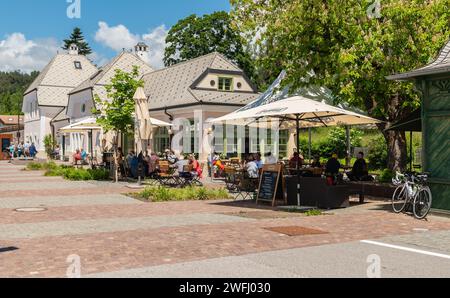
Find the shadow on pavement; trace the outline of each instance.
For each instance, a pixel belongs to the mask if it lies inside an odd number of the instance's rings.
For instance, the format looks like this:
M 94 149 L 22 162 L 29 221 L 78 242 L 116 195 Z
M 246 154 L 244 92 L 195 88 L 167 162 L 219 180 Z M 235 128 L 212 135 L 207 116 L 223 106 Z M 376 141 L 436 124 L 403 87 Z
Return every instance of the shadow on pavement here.
M 4 248 L 0 247 L 0 253 L 4 253 L 18 250 L 20 248 L 14 247 L 6 247 Z

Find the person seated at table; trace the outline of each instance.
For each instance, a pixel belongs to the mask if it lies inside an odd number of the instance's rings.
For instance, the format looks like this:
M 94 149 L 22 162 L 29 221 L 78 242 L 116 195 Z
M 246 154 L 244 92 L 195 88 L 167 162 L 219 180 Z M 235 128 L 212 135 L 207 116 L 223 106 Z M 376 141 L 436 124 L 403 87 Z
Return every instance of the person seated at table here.
M 289 167 L 294 169 L 301 168 L 303 164 L 304 160 L 303 154 L 302 156 L 300 153 L 301 152 L 295 152 L 293 156 L 290 160 L 289 163 Z
M 200 165 L 200 164 L 197 160 L 195 156 L 196 155 L 191 154 L 189 158 L 190 165 L 192 165 L 192 169 L 195 174 L 201 179 L 203 178 L 202 173 L 203 175 L 203 170 Z
M 148 160 L 148 172 L 150 176 L 151 177 L 158 173 L 158 165 L 159 159 L 158 155 L 154 152 L 152 152 Z
M 88 155 L 86 151 L 83 149 L 81 149 L 81 154 L 82 162 L 85 163 L 87 162 Z
M 264 163 L 267 165 L 273 165 L 278 163 L 278 161 L 276 157 L 270 152 L 269 152 L 265 154 L 265 159 Z
M 174 164 L 169 167 L 171 167 L 176 169 L 176 173 L 175 174 L 179 176 L 183 176 L 185 173 L 185 169 L 184 167 L 189 165 L 189 159 L 185 159 L 183 155 L 181 154 L 180 156 Z
M 55 160 L 60 158 L 60 149 L 59 145 L 56 145 L 56 146 L 52 153 L 52 158 L 55 159 Z M 27 155 L 25 152 L 25 157 L 27 157 Z
M 314 156 L 314 160 L 312 164 L 311 165 L 312 168 L 322 168 L 322 165 L 320 161 L 320 157 L 318 156 Z
M 261 158 L 261 154 L 260 153 L 256 153 L 255 155 L 254 153 L 254 160 L 258 167 L 258 169 L 262 169 L 264 165 L 264 163 Z
M 370 181 L 374 179 L 369 175 L 368 170 L 367 163 L 364 158 L 364 154 L 363 152 L 359 152 L 357 158 L 357 159 L 353 166 L 352 171 L 348 172 L 347 174 L 348 178 L 352 181 Z
M 172 150 L 166 149 L 165 153 L 165 157 L 168 162 L 169 160 L 169 163 L 173 165 L 174 164 L 178 161 L 178 159 L 174 151 Z
M 216 177 L 216 178 L 222 176 L 223 173 L 225 169 L 225 166 L 222 161 L 219 154 L 216 152 L 215 151 L 213 159 L 212 164 L 215 169 L 214 173 Z
M 75 166 L 79 164 L 77 163 L 82 161 L 81 151 L 78 148 L 75 153 L 73 155 L 73 163 Z
M 337 154 L 333 154 L 331 158 L 328 161 L 326 165 L 325 173 L 328 179 L 329 184 L 335 184 L 341 168 L 341 165 L 339 161 L 338 160 L 338 156 Z
M 247 162 L 245 165 L 244 169 L 245 169 L 247 174 L 249 178 L 254 178 L 254 179 L 258 178 L 259 173 L 259 169 L 257 164 L 253 156 L 251 155 L 249 155 Z

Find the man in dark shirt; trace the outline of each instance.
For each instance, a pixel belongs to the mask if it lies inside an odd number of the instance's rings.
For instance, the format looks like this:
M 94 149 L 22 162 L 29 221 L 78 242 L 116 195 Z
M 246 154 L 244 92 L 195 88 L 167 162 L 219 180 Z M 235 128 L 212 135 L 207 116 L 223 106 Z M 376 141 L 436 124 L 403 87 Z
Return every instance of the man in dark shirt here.
M 357 161 L 355 162 L 351 172 L 347 173 L 347 175 L 351 181 L 361 181 L 367 178 L 368 176 L 368 169 L 367 164 L 364 158 L 364 154 L 363 152 L 359 152 Z
M 329 160 L 326 165 L 326 174 L 332 176 L 339 174 L 339 171 L 341 167 L 341 165 L 337 158 L 338 157 L 337 154 L 333 154 L 332 158 L 330 159 Z

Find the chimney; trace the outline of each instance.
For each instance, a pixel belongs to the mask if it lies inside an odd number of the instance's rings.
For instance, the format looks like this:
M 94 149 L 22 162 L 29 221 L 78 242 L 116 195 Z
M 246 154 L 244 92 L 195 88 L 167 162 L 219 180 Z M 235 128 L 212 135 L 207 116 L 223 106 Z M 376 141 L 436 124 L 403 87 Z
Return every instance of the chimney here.
M 69 54 L 72 55 L 78 55 L 79 53 L 79 49 L 77 45 L 75 44 L 71 44 L 69 47 Z
M 135 54 L 140 58 L 145 61 L 146 61 L 147 56 L 149 49 L 149 48 L 145 43 L 141 42 L 139 42 L 135 47 Z

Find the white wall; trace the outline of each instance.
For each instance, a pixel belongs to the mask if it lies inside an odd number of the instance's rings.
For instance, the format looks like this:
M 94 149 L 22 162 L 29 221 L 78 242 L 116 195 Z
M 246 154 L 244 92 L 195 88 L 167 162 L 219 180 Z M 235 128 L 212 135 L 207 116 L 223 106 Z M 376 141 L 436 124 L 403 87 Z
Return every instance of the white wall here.
M 25 96 L 23 102 L 23 107 L 22 112 L 25 114 L 24 119 L 24 138 L 25 142 L 29 141 L 30 143 L 34 142 L 37 148 L 40 148 L 41 142 L 41 131 L 40 127 L 41 123 L 40 112 L 38 105 L 37 98 L 37 92 L 33 91 Z
M 69 103 L 67 109 L 67 114 L 70 118 L 71 123 L 75 123 L 79 121 L 88 117 L 92 116 L 92 108 L 94 107 L 91 89 L 88 89 L 81 92 L 76 93 L 69 96 Z M 85 110 L 86 111 L 82 112 L 82 106 L 85 105 Z

